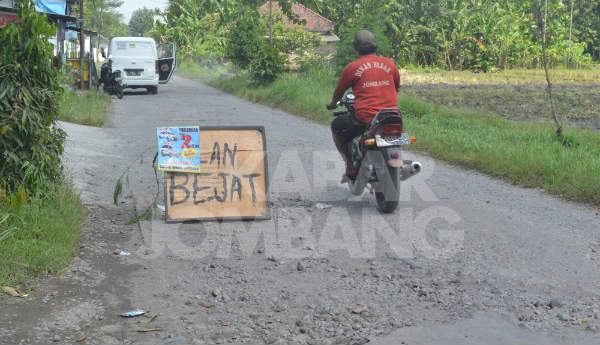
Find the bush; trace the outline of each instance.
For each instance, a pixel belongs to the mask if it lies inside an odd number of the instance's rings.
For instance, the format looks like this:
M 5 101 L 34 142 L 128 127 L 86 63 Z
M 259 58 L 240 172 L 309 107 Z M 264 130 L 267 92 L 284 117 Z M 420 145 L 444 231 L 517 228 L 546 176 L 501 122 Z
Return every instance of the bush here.
M 392 58 L 392 48 L 386 34 L 386 22 L 381 16 L 370 13 L 365 13 L 359 19 L 357 23 L 340 34 L 341 40 L 337 43 L 336 50 L 336 54 L 334 57 L 333 62 L 339 69 L 343 69 L 347 64 L 357 58 L 357 54 L 352 43 L 355 33 L 360 30 L 368 30 L 372 32 L 376 38 L 377 48 L 377 55 Z
M 253 58 L 259 52 L 266 41 L 265 37 L 261 34 L 258 17 L 255 12 L 249 12 L 245 15 L 240 17 L 233 25 L 230 29 L 225 50 L 225 57 L 229 59 L 233 64 L 242 69 L 247 69 Z
M 225 52 L 227 58 L 237 67 L 241 69 L 248 69 L 251 81 L 255 84 L 265 84 L 273 81 L 285 70 L 285 59 L 281 56 L 279 51 L 275 46 L 271 46 L 261 31 L 260 22 L 257 13 L 253 11 L 249 11 L 238 19 L 230 29 Z
M 60 161 L 65 133 L 54 126 L 59 111 L 58 100 L 62 93 L 57 74 L 51 65 L 53 48 L 47 39 L 54 36 L 54 30 L 45 17 L 35 11 L 32 0 L 20 2 L 16 2 L 20 21 L 13 21 L 0 31 L 0 76 L 0 153 L 2 164 L 0 164 L 0 179 L 9 191 L 22 185 L 29 191 L 36 190 L 50 180 L 55 180 L 63 174 Z
M 44 193 L 29 195 L 20 188 L 11 195 L 0 197 L 0 260 L 0 286 L 6 285 L 29 284 L 33 276 L 57 273 L 67 265 L 79 241 L 81 230 L 85 224 L 85 208 L 75 193 L 72 185 L 67 181 L 57 181 L 46 186 Z
M 278 20 L 274 23 L 273 34 L 273 43 L 279 51 L 284 52 L 288 54 L 295 53 L 302 55 L 308 52 L 312 52 L 321 45 L 321 34 L 309 32 L 299 28 L 290 27 L 281 20 L 279 17 Z M 267 18 L 265 15 L 263 26 L 268 28 L 269 23 Z
M 256 84 L 266 84 L 274 81 L 285 69 L 285 59 L 280 53 L 276 47 L 264 43 L 262 46 L 252 59 L 249 66 L 250 79 Z

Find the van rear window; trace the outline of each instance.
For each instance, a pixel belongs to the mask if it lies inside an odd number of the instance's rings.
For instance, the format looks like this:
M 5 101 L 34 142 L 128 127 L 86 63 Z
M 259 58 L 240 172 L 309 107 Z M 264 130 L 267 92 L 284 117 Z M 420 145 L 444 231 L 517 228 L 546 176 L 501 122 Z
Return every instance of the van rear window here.
M 156 53 L 154 49 L 154 45 L 149 42 L 128 42 L 120 41 L 116 42 L 114 55 L 119 56 L 144 56 L 153 57 Z

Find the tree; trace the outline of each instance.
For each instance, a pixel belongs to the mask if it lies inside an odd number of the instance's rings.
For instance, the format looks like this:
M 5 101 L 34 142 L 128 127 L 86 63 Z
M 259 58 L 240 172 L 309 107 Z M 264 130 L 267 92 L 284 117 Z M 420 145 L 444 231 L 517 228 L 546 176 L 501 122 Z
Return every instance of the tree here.
M 586 45 L 586 53 L 591 54 L 596 61 L 600 60 L 600 19 L 600 0 L 575 0 L 575 7 L 573 21 L 573 27 L 574 33 L 577 39 Z
M 98 32 L 99 36 L 104 37 L 109 39 L 113 37 L 124 36 L 128 34 L 128 28 L 126 24 L 122 23 L 122 14 L 117 11 L 122 6 L 123 2 L 122 0 L 85 0 L 84 5 L 84 14 L 85 18 L 84 25 L 86 29 Z M 98 38 L 97 43 L 97 49 L 96 54 L 99 54 L 100 41 Z
M 258 13 L 248 11 L 245 16 L 242 16 L 234 23 L 229 32 L 227 44 L 225 50 L 226 57 L 231 60 L 234 64 L 240 68 L 245 69 L 249 66 L 253 59 L 261 49 L 262 45 L 264 45 L 266 40 L 260 29 Z
M 545 0 L 544 7 L 544 14 L 542 28 L 542 44 L 543 60 L 545 75 L 547 83 L 547 91 L 550 102 L 551 108 L 551 114 L 557 128 L 556 133 L 559 138 L 562 138 L 562 125 L 557 117 L 555 109 L 553 96 L 552 91 L 552 84 L 549 76 L 547 59 L 546 48 L 547 37 L 548 5 L 548 0 Z
M 132 15 L 129 22 L 129 31 L 131 36 L 147 36 L 149 32 L 153 29 L 154 25 L 154 17 L 155 11 L 144 7 L 145 8 L 135 10 Z
M 63 91 L 59 84 L 57 72 L 52 66 L 53 46 L 47 40 L 55 35 L 55 28 L 50 25 L 44 15 L 36 12 L 32 0 L 16 2 L 17 13 L 21 20 L 11 22 L 0 31 L 0 71 L 0 162 L 0 189 L 6 187 L 9 191 L 22 187 L 30 192 L 43 190 L 46 182 L 58 180 L 62 177 L 61 158 L 65 133 L 55 124 L 59 111 L 58 100 Z
M 538 0 L 356 0 L 349 1 L 329 0 L 272 0 L 282 6 L 289 18 L 292 3 L 301 3 L 334 22 L 335 32 L 342 40 L 348 41 L 357 29 L 366 28 L 376 31 L 377 38 L 383 43 L 389 41 L 389 50 L 381 53 L 394 58 L 399 65 L 433 66 L 454 69 L 470 69 L 476 71 L 494 71 L 499 69 L 541 67 L 542 49 L 540 34 L 542 13 Z M 183 54 L 193 56 L 222 54 L 228 32 L 239 18 L 265 4 L 267 0 L 172 0 L 164 15 L 167 25 L 157 24 L 155 31 L 161 39 L 176 41 Z M 547 40 L 546 44 L 547 62 L 551 68 L 565 63 L 569 56 L 573 66 L 590 66 L 592 57 L 600 61 L 600 0 L 548 0 Z M 352 53 L 347 44 L 341 47 Z

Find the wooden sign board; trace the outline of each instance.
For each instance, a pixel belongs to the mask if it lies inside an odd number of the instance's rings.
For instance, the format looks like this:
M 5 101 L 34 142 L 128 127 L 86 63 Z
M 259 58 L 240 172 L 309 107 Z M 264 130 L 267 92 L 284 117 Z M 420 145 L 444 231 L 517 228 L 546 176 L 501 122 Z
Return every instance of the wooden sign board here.
M 267 162 L 265 132 L 263 127 L 200 127 L 200 150 L 201 160 L 199 173 L 187 173 L 167 172 L 165 187 L 166 222 L 179 222 L 191 220 L 252 219 L 269 219 Z

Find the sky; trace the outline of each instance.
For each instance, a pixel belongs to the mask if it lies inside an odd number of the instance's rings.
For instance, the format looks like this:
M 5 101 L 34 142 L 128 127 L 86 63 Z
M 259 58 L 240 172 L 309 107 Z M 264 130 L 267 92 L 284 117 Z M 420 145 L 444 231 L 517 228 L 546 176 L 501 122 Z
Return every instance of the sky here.
M 124 17 L 123 19 L 125 23 L 128 23 L 132 13 L 137 9 L 145 7 L 152 9 L 157 8 L 164 9 L 168 6 L 169 0 L 124 0 L 124 2 L 120 9 L 120 10 Z

